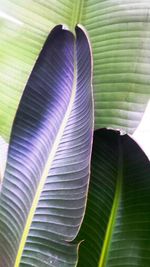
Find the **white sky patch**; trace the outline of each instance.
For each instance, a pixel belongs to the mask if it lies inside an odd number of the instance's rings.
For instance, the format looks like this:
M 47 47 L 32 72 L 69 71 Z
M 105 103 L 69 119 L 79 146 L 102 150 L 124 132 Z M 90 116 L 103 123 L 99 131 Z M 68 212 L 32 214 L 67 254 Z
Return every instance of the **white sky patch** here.
M 21 21 L 17 19 L 12 16 L 11 16 L 6 13 L 2 11 L 0 11 L 0 18 L 3 18 L 18 25 L 23 25 L 23 21 L 22 23 Z
M 139 145 L 143 150 L 149 159 L 150 161 L 150 99 L 148 103 L 142 119 L 138 127 L 132 136 L 132 137 Z
M 0 135 L 0 179 L 1 177 L 0 181 L 3 177 L 4 173 L 6 164 L 7 156 L 8 149 L 8 145 L 2 137 Z

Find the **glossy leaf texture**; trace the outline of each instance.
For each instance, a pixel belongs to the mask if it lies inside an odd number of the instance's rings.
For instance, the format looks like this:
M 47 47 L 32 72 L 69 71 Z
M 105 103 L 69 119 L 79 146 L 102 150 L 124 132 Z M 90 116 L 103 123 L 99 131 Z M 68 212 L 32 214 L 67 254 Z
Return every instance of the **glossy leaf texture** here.
M 73 34 L 60 26 L 56 26 L 50 34 L 35 65 L 27 84 L 17 112 L 12 131 L 11 136 L 6 169 L 1 191 L 0 202 L 0 267 L 37 267 L 60 266 L 71 267 L 75 266 L 77 259 L 77 246 L 69 243 L 77 236 L 85 208 L 88 183 L 89 179 L 89 169 L 93 130 L 93 110 L 91 80 L 91 53 L 87 37 L 82 29 L 78 27 L 76 29 L 76 40 Z
M 83 241 L 80 246 L 79 251 L 79 258 L 78 267 L 150 267 L 150 252 L 149 254 L 150 243 L 150 165 L 149 161 L 139 146 L 127 135 L 120 136 L 118 132 L 102 129 L 104 130 L 95 131 L 92 158 L 92 170 L 90 182 L 86 213 L 84 219 L 80 232 L 77 239 Z
M 108 127 L 124 130 L 129 133 L 133 133 L 137 127 L 141 119 L 147 103 L 150 98 L 150 71 L 149 60 L 150 54 L 149 50 L 150 40 L 150 21 L 149 10 L 150 4 L 149 0 L 72 0 L 54 0 L 41 1 L 7 0 L 0 0 L 0 32 L 1 36 L 0 49 L 0 106 L 0 135 L 8 139 L 13 119 L 24 87 L 36 59 L 50 30 L 54 25 L 62 23 L 66 24 L 73 31 L 76 24 L 80 22 L 88 31 L 92 45 L 94 61 L 94 77 L 93 82 L 95 105 L 95 128 Z

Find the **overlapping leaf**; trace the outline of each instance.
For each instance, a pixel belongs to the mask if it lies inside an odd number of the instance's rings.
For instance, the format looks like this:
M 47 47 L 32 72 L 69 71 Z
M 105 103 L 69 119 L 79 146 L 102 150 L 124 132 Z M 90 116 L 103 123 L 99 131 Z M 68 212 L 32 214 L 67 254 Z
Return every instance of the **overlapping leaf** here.
M 81 22 L 87 29 L 89 33 L 93 49 L 94 65 L 94 78 L 93 82 L 94 86 L 95 106 L 95 128 L 104 127 L 112 127 L 112 128 L 124 130 L 128 133 L 133 133 L 140 121 L 147 103 L 150 98 L 150 63 L 149 59 L 150 55 L 149 47 L 150 43 L 150 18 L 149 14 L 150 2 L 146 0 L 106 0 L 102 1 L 96 0 L 91 0 L 87 1 L 84 1 L 84 5 Z
M 94 0 L 82 1 L 76 0 L 72 1 L 68 0 L 29 1 L 19 0 L 0 0 L 0 32 L 1 36 L 0 49 L 1 60 L 0 61 L 0 85 L 1 89 L 0 94 L 0 134 L 8 138 L 16 109 L 24 86 L 46 37 L 53 26 L 60 23 L 64 23 L 73 30 L 76 23 L 81 23 L 87 28 L 92 43 L 94 60 L 94 78 L 93 82 L 94 86 L 95 106 L 95 127 L 111 127 L 124 130 L 131 133 L 135 130 L 141 118 L 150 95 L 149 61 L 150 29 L 149 10 L 150 4 L 148 0 L 113 0 L 106 1 Z
M 79 240 L 84 240 L 81 244 L 79 251 L 79 258 L 78 267 L 138 267 L 150 267 L 150 255 L 149 253 L 150 243 L 150 166 L 149 161 L 142 151 L 134 141 L 127 136 L 120 136 L 117 132 L 102 130 L 95 132 L 92 159 L 92 173 L 90 183 L 86 214 L 78 237 Z
M 80 28 L 76 28 L 76 41 L 71 32 L 63 29 L 62 26 L 57 26 L 52 32 L 48 38 L 32 72 L 24 92 L 14 123 L 11 136 L 6 170 L 2 186 L 0 202 L 0 267 L 26 267 L 75 266 L 77 259 L 77 246 L 68 243 L 74 239 L 78 231 L 84 213 L 89 174 L 89 167 L 92 139 L 93 123 L 91 77 L 91 58 L 89 46 L 86 36 Z
M 8 139 L 11 131 L 11 127 L 20 98 L 33 66 L 46 39 L 51 29 L 57 24 L 63 23 L 68 25 L 72 7 L 71 1 L 69 0 L 64 4 L 59 1 L 49 1 L 45 2 L 37 1 L 6 1 L 0 0 L 0 32 L 1 36 L 0 49 L 0 121 L 0 135 Z

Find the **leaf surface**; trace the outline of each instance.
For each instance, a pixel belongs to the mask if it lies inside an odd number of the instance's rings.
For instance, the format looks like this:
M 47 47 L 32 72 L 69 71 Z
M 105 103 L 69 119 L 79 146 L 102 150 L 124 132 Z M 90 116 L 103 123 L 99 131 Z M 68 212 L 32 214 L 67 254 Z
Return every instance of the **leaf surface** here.
M 149 252 L 150 244 L 150 200 L 149 196 L 150 192 L 150 166 L 149 161 L 138 145 L 127 135 L 120 136 L 118 132 L 102 130 L 95 132 L 94 139 L 92 159 L 92 170 L 86 211 L 83 223 L 77 239 L 83 241 L 80 246 L 78 267 L 127 267 L 131 266 L 138 267 L 148 267 L 150 264 L 150 256 Z
M 150 55 L 149 47 L 150 43 L 150 18 L 149 14 L 150 2 L 146 0 L 106 0 L 102 1 L 96 0 L 84 1 L 84 6 L 82 14 L 81 22 L 86 28 L 89 34 L 93 50 L 94 64 L 93 81 L 95 105 L 95 129 L 106 127 L 110 127 L 114 129 L 119 129 L 128 133 L 133 133 L 137 127 L 142 117 L 149 99 L 150 99 L 150 63 L 149 59 Z
M 76 27 L 76 40 L 72 33 L 62 28 L 62 26 L 57 26 L 50 34 L 36 63 L 27 84 L 17 112 L 12 131 L 6 169 L 1 191 L 0 204 L 0 267 L 35 267 L 62 266 L 75 266 L 77 259 L 77 245 L 69 244 L 76 236 L 80 226 L 85 207 L 87 190 L 89 175 L 89 169 L 93 128 L 93 111 L 91 83 L 91 57 L 89 45 L 86 35 L 81 28 Z
M 11 129 L 12 122 L 22 93 L 27 80 L 37 57 L 50 30 L 57 24 L 66 24 L 73 31 L 76 24 L 79 23 L 85 26 L 88 31 L 92 45 L 94 61 L 94 77 L 93 82 L 95 105 L 95 128 L 106 127 L 118 128 L 132 134 L 137 127 L 141 119 L 147 103 L 150 98 L 150 71 L 149 60 L 150 54 L 149 50 L 150 38 L 150 21 L 149 10 L 150 4 L 148 0 L 110 0 L 106 1 L 92 0 L 85 1 L 73 0 L 49 0 L 45 2 L 40 0 L 34 1 L 29 0 L 25 1 L 21 0 L 0 0 L 0 32 L 1 36 L 0 49 L 0 54 L 1 58 L 0 63 L 0 85 L 1 89 L 0 94 L 0 134 L 8 140 Z

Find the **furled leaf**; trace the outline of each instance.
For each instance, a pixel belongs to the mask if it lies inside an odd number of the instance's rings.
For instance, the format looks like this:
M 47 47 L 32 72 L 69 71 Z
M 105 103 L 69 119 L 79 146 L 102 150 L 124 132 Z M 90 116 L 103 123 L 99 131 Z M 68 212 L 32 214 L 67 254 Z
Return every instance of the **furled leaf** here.
M 42 267 L 48 267 L 53 266 L 60 267 L 75 266 L 77 259 L 77 245 L 69 244 L 75 237 L 79 229 L 85 208 L 86 196 L 89 174 L 89 166 L 92 140 L 93 124 L 92 98 L 91 83 L 91 58 L 89 44 L 85 34 L 78 26 L 76 29 L 76 40 L 71 32 L 63 29 L 62 26 L 56 26 L 48 38 L 32 72 L 26 87 L 14 122 L 11 136 L 6 169 L 1 191 L 0 204 L 0 267 Z
M 79 258 L 78 267 L 150 267 L 150 252 L 149 254 L 150 243 L 150 165 L 149 161 L 138 145 L 128 136 L 120 136 L 118 132 L 102 130 L 95 132 L 92 159 L 92 170 L 86 211 L 85 216 L 78 238 L 80 240 L 84 240 L 81 244 L 79 251 Z
M 92 43 L 94 60 L 94 77 L 93 81 L 95 101 L 95 127 L 111 127 L 124 130 L 130 133 L 134 132 L 140 121 L 150 95 L 150 64 L 149 60 L 150 54 L 149 48 L 150 44 L 150 21 L 149 10 L 150 4 L 148 0 L 90 0 L 86 1 L 74 0 L 46 0 L 48 1 L 38 0 L 34 1 L 28 0 L 0 0 L 0 32 L 1 36 L 0 49 L 0 89 L 0 134 L 8 138 L 14 116 L 22 91 L 36 59 L 47 35 L 54 25 L 62 23 L 66 24 L 73 32 L 74 26 L 78 23 L 83 24 L 87 29 Z

